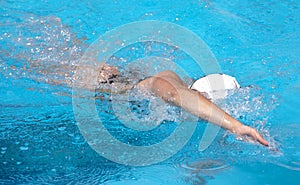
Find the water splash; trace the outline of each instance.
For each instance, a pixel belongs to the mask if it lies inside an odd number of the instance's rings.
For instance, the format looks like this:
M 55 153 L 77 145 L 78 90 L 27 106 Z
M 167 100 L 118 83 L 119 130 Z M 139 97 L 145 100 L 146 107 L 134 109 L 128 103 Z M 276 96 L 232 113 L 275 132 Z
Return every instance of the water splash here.
M 74 68 L 81 56 L 85 46 L 70 30 L 70 28 L 64 25 L 58 17 L 52 16 L 38 16 L 31 14 L 26 14 L 22 15 L 16 15 L 18 19 L 11 21 L 9 25 L 2 29 L 0 35 L 0 39 L 1 43 L 0 48 L 1 57 L 0 62 L 0 73 L 9 78 L 27 78 L 32 79 L 38 82 L 45 82 L 51 84 L 70 84 L 71 78 L 73 74 Z
M 300 171 L 300 138 L 299 134 L 300 128 L 299 123 L 294 123 L 296 124 L 287 124 L 275 127 L 274 130 L 277 130 L 272 132 L 275 136 L 274 137 L 275 142 L 279 144 L 277 146 L 280 151 L 280 153 L 278 152 L 274 152 L 271 159 L 270 158 L 270 163 L 272 163 L 278 166 L 291 170 L 296 171 Z
M 229 96 L 225 99 L 220 102 L 216 102 L 217 104 L 219 103 L 222 108 L 228 113 L 234 117 L 238 119 L 243 123 L 250 126 L 255 128 L 264 136 L 270 139 L 269 128 L 271 124 L 269 121 L 269 117 L 270 113 L 277 105 L 277 99 L 275 96 L 267 97 L 264 96 L 260 88 L 256 86 L 250 86 L 234 90 L 229 92 Z M 241 136 L 237 139 L 243 139 Z

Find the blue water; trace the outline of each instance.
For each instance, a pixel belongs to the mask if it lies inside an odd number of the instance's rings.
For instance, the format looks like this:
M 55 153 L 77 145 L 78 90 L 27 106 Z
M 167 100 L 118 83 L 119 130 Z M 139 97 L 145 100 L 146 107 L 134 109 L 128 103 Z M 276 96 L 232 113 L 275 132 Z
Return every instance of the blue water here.
M 0 184 L 163 184 L 298 184 L 300 177 L 300 81 L 299 77 L 300 61 L 300 5 L 299 1 L 198 1 L 150 1 L 146 0 L 118 1 L 44 1 L 10 1 L 2 0 L 0 4 L 0 130 Z M 136 167 L 121 165 L 103 158 L 86 143 L 77 126 L 72 107 L 71 89 L 56 82 L 67 82 L 72 75 L 64 70 L 61 66 L 70 66 L 78 61 L 88 46 L 104 33 L 124 24 L 144 20 L 155 20 L 171 22 L 187 28 L 203 39 L 214 54 L 223 72 L 235 76 L 243 87 L 252 86 L 254 88 L 243 88 L 228 98 L 223 108 L 245 123 L 259 129 L 272 145 L 268 148 L 255 144 L 239 141 L 232 135 L 222 130 L 208 149 L 203 152 L 198 152 L 198 144 L 207 123 L 200 121 L 193 136 L 183 149 L 165 161 L 145 167 Z M 120 125 L 114 126 L 115 121 L 108 106 L 105 112 L 98 108 L 111 132 L 122 141 L 137 145 L 148 145 L 156 142 L 173 131 L 176 126 L 176 120 L 168 121 L 155 132 L 148 133 L 124 132 Z M 191 59 L 182 51 L 163 45 L 154 48 L 158 53 L 175 61 L 185 60 L 192 63 Z M 126 48 L 116 53 L 118 60 L 110 59 L 117 62 L 123 57 L 128 60 L 137 59 L 140 55 L 137 51 Z M 184 70 L 189 71 L 189 78 L 196 79 L 204 74 L 200 70 L 195 70 L 192 65 L 186 65 Z M 135 47 L 145 50 L 146 45 L 136 43 Z M 140 136 L 139 143 L 133 140 Z M 103 106 L 102 102 L 97 102 L 99 107 Z M 168 52 L 160 52 L 163 48 Z

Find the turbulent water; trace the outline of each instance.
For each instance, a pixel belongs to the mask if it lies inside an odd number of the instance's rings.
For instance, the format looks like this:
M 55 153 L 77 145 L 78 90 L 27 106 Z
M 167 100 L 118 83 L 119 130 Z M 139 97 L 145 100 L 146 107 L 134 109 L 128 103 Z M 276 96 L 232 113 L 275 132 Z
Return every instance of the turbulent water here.
M 93 184 L 106 183 L 115 183 L 119 181 L 151 183 L 158 182 L 188 184 L 204 184 L 218 174 L 234 166 L 254 163 L 273 164 L 292 171 L 299 171 L 299 135 L 296 131 L 300 129 L 297 120 L 285 116 L 282 120 L 289 120 L 290 124 L 280 125 L 275 118 L 276 110 L 282 101 L 283 97 L 290 101 L 290 105 L 285 107 L 289 111 L 296 114 L 295 110 L 289 110 L 299 99 L 290 95 L 299 93 L 292 85 L 287 95 L 282 97 L 275 91 L 289 83 L 293 84 L 299 65 L 297 61 L 282 65 L 271 62 L 272 58 L 265 58 L 253 67 L 251 62 L 243 61 L 235 62 L 236 58 L 222 59 L 224 63 L 230 61 L 231 65 L 226 63 L 226 72 L 232 70 L 232 74 L 237 74 L 245 85 L 240 89 L 229 92 L 228 98 L 215 102 L 233 116 L 246 124 L 257 128 L 270 142 L 270 147 L 266 148 L 251 142 L 245 142 L 247 138 L 235 136 L 221 129 L 212 145 L 203 152 L 198 152 L 198 145 L 206 125 L 205 121 L 199 120 L 197 128 L 192 138 L 184 148 L 174 156 L 160 164 L 144 168 L 136 168 L 119 165 L 100 157 L 85 141 L 77 127 L 71 102 L 71 89 L 74 74 L 82 56 L 88 45 L 84 37 L 78 37 L 59 17 L 51 15 L 40 14 L 14 12 L 6 16 L 1 20 L 0 43 L 0 72 L 2 80 L 1 89 L 2 94 L 0 116 L 0 168 L 1 178 L 0 183 L 32 183 L 36 182 L 45 183 L 88 183 Z M 132 90 L 125 94 L 115 95 L 96 92 L 96 103 L 98 112 L 106 121 L 105 125 L 112 134 L 121 141 L 134 145 L 150 145 L 161 141 L 171 133 L 179 123 L 190 118 L 183 116 L 183 110 L 164 102 L 148 93 Z M 107 62 L 118 67 L 123 75 L 132 83 L 145 78 L 163 70 L 172 70 L 177 72 L 188 85 L 205 74 L 199 69 L 193 69 L 189 72 L 182 70 L 192 59 L 179 49 L 165 44 L 152 42 L 135 43 L 115 53 Z M 149 131 L 139 132 L 129 128 L 132 121 L 141 122 L 157 128 Z M 214 13 L 239 20 L 244 24 L 252 24 L 251 20 L 242 19 L 219 9 L 213 9 Z M 257 71 L 261 66 L 262 70 L 243 76 L 243 70 L 238 70 L 244 66 Z M 245 83 L 247 77 L 255 80 L 259 85 Z M 121 113 L 128 108 L 133 118 Z M 270 91 L 263 90 L 260 86 L 270 86 Z M 251 39 L 242 36 L 243 42 Z M 287 39 L 296 37 L 293 33 Z M 278 41 L 269 43 L 275 45 Z M 266 69 L 265 65 L 272 66 Z M 225 51 L 221 49 L 217 53 Z M 249 45 L 250 49 L 255 46 Z M 161 176 L 157 177 L 158 172 Z

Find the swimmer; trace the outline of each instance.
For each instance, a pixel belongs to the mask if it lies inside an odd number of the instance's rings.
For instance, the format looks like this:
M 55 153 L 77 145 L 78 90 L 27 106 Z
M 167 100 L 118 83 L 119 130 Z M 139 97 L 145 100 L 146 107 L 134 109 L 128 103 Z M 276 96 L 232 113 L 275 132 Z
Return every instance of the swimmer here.
M 151 77 L 149 77 L 141 81 L 134 85 L 125 85 L 121 91 L 125 91 L 133 88 L 136 86 L 151 92 L 165 101 L 176 105 L 177 106 L 181 107 L 196 116 L 209 122 L 219 126 L 235 134 L 249 136 L 263 145 L 268 146 L 269 144 L 258 132 L 257 130 L 251 127 L 245 125 L 240 122 L 232 117 L 227 113 L 208 99 L 203 96 L 200 92 L 190 89 L 180 78 L 178 75 L 171 71 L 163 71 Z M 97 78 L 98 83 L 105 84 L 111 84 L 118 83 L 118 77 L 120 77 L 120 73 L 116 67 L 102 63 L 98 69 L 98 74 Z

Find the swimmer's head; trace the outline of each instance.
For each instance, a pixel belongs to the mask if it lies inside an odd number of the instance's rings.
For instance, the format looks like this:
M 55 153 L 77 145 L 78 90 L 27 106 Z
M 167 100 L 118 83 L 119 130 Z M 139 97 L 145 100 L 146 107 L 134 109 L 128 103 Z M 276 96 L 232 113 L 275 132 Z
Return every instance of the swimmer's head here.
M 113 82 L 113 78 L 114 78 L 120 75 L 120 74 L 119 70 L 115 67 L 114 66 L 110 66 L 104 63 L 101 63 L 98 68 L 98 83 L 111 83 Z
M 116 94 L 120 94 L 125 92 L 133 88 L 135 84 L 136 83 L 133 83 L 126 77 L 120 74 L 120 73 L 117 67 L 111 66 L 104 63 L 100 63 L 99 67 L 97 69 L 98 76 L 97 77 L 97 81 L 96 90 L 102 92 L 108 92 Z

